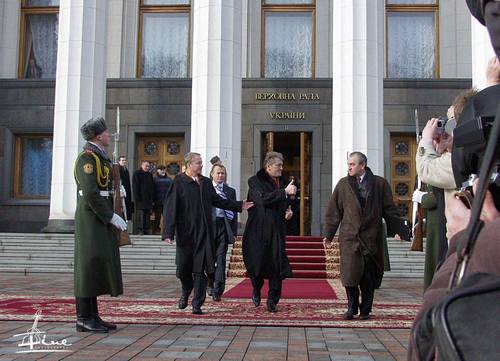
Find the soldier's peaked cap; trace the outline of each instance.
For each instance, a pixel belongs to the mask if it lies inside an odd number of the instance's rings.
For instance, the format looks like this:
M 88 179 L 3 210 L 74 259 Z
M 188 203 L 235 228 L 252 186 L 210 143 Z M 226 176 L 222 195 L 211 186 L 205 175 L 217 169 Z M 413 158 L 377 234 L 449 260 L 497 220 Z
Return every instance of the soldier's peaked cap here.
M 83 137 L 86 141 L 90 140 L 94 138 L 98 135 L 102 133 L 107 130 L 107 126 L 104 119 L 101 117 L 95 117 L 90 119 L 85 123 L 81 126 L 80 131 Z

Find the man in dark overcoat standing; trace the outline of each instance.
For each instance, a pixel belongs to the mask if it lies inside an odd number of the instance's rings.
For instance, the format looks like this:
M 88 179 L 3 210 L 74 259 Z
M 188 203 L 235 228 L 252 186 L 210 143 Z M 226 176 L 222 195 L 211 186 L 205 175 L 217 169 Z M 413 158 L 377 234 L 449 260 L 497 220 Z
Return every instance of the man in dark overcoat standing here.
M 134 172 L 133 179 L 132 178 L 133 195 L 138 216 L 138 221 L 137 230 L 140 235 L 148 234 L 150 230 L 150 218 L 153 207 L 154 195 L 155 190 L 153 177 L 150 171 L 150 163 L 147 161 L 142 161 L 140 168 Z
M 251 208 L 254 203 L 243 201 L 238 202 L 222 198 L 216 193 L 210 179 L 201 175 L 203 165 L 201 155 L 197 153 L 192 152 L 185 154 L 184 161 L 186 169 L 185 173 L 177 175 L 167 195 L 165 225 L 163 239 L 171 245 L 175 233 L 176 247 L 176 261 L 177 269 L 176 274 L 182 285 L 182 293 L 177 306 L 181 309 L 187 308 L 189 295 L 193 289 L 192 310 L 193 314 L 202 314 L 201 306 L 205 302 L 207 282 L 207 274 L 215 273 L 215 251 L 214 230 L 212 218 L 212 206 L 237 212 Z
M 325 236 L 323 240 L 326 248 L 331 248 L 333 239 L 339 227 L 340 260 L 341 266 L 340 272 L 342 283 L 346 289 L 348 301 L 348 310 L 344 315 L 344 319 L 351 319 L 360 312 L 359 319 L 368 319 L 372 309 L 374 290 L 380 286 L 382 280 L 384 269 L 382 218 L 386 221 L 388 235 L 393 236 L 397 234 L 404 239 L 409 240 L 409 230 L 400 217 L 393 201 L 392 194 L 389 184 L 384 178 L 374 175 L 367 165 L 367 158 L 362 152 L 354 152 L 349 155 L 348 162 L 348 176 L 341 179 L 336 186 L 328 204 L 325 220 Z M 361 290 L 361 302 L 358 301 Z
M 123 155 L 119 157 L 119 163 L 120 179 L 122 184 L 125 189 L 126 195 L 125 200 L 126 212 L 126 216 L 127 220 L 132 220 L 132 213 L 134 212 L 134 208 L 132 200 L 132 195 L 130 175 L 129 171 L 127 167 L 128 165 L 128 161 L 126 156 Z
M 109 146 L 110 136 L 103 118 L 92 118 L 81 127 L 81 134 L 87 142 L 82 153 L 80 153 L 75 163 L 74 174 L 77 186 L 77 207 L 75 215 L 74 281 L 77 319 L 76 327 L 77 331 L 106 333 L 110 330 L 116 329 L 116 325 L 104 321 L 99 317 L 97 303 L 97 296 L 106 294 L 117 296 L 123 294 L 123 289 L 119 248 L 116 229 L 127 230 L 127 224 L 119 215 L 115 214 L 113 209 L 112 185 L 111 161 L 103 148 Z
M 267 302 L 267 308 L 269 312 L 277 312 L 277 305 L 281 296 L 282 280 L 293 275 L 286 253 L 285 245 L 286 227 L 286 217 L 287 209 L 290 204 L 289 196 L 295 195 L 297 190 L 292 181 L 287 184 L 282 176 L 283 166 L 283 157 L 281 153 L 275 152 L 268 152 L 265 157 L 264 167 L 248 180 L 249 189 L 247 199 L 256 205 L 250 210 L 243 237 L 243 257 L 247 272 L 251 280 L 253 288 L 252 299 L 256 307 L 260 305 L 261 299 L 261 289 L 265 279 L 269 279 L 269 290 Z M 288 218 L 292 215 L 289 209 Z

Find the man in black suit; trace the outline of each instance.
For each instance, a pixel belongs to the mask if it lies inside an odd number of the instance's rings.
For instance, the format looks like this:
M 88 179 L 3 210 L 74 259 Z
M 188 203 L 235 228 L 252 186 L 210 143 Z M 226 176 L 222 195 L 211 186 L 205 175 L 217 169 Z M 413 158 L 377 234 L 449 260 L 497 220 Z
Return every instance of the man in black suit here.
M 128 163 L 126 156 L 122 155 L 119 157 L 120 173 L 120 179 L 122 184 L 125 189 L 126 193 L 125 201 L 126 209 L 126 220 L 131 220 L 132 213 L 134 212 L 132 198 L 131 184 L 130 179 L 130 175 L 127 167 Z
M 150 218 L 153 207 L 154 195 L 154 182 L 152 174 L 150 172 L 150 163 L 147 161 L 142 161 L 141 168 L 135 171 L 132 180 L 133 194 L 135 202 L 135 206 L 138 214 L 138 221 L 137 230 L 140 235 L 149 234 L 150 232 Z
M 228 244 L 232 244 L 237 234 L 237 213 L 229 210 L 225 210 L 214 207 L 212 212 L 214 221 L 216 256 L 215 273 L 208 275 L 208 284 L 207 291 L 209 296 L 212 296 L 213 300 L 217 302 L 221 300 L 221 296 L 224 291 L 225 285 L 225 276 L 226 256 L 228 248 Z M 212 183 L 216 192 L 220 197 L 236 201 L 236 190 L 225 183 L 226 179 L 226 168 L 221 164 L 214 164 L 211 171 L 211 175 Z

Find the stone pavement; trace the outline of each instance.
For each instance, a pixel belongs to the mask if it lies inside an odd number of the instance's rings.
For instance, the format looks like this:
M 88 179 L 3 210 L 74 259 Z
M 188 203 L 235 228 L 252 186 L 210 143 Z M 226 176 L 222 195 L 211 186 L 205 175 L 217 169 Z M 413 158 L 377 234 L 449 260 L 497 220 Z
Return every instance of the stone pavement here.
M 149 360 L 153 359 L 168 360 L 306 360 L 363 361 L 374 360 L 378 361 L 405 360 L 409 330 L 391 329 L 272 327 L 208 326 L 180 325 L 118 325 L 118 330 L 107 334 L 94 334 L 75 332 L 74 323 L 44 322 L 42 318 L 38 330 L 46 332 L 47 340 L 67 340 L 69 352 L 15 353 L 28 347 L 18 347 L 21 338 L 12 335 L 24 333 L 32 326 L 32 322 L 0 321 L 0 361 L 5 360 Z M 0 277 L 0 293 L 15 295 L 40 295 L 65 296 L 72 295 L 73 278 L 71 274 L 42 274 L 28 275 L 3 273 Z M 160 276 L 124 275 L 125 296 L 141 298 L 176 297 L 180 294 L 178 282 L 174 277 Z M 379 301 L 403 300 L 421 302 L 422 279 L 385 279 L 380 290 L 376 291 L 375 299 Z

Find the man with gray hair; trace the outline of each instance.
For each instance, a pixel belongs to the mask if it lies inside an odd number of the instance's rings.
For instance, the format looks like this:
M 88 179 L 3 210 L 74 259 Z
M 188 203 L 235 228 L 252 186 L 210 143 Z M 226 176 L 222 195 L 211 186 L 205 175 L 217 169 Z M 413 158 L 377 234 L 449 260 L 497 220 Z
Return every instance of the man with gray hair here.
M 341 266 L 340 270 L 342 283 L 346 289 L 348 301 L 348 308 L 343 317 L 348 321 L 360 312 L 359 320 L 370 319 L 374 294 L 374 290 L 380 286 L 384 270 L 383 244 L 384 240 L 382 224 L 383 217 L 387 224 L 387 234 L 392 235 L 399 234 L 403 239 L 409 240 L 409 229 L 398 215 L 398 211 L 393 202 L 391 189 L 388 183 L 384 178 L 374 175 L 367 165 L 367 158 L 362 152 L 352 152 L 348 159 L 348 176 L 341 179 L 336 186 L 328 204 L 324 228 L 325 236 L 323 240 L 326 248 L 331 248 L 333 239 L 340 225 L 339 237 Z M 361 302 L 358 301 L 361 291 Z
M 177 275 L 182 285 L 182 292 L 178 304 L 179 310 L 187 307 L 189 295 L 193 289 L 192 314 L 202 314 L 201 307 L 205 301 L 207 284 L 207 275 L 214 274 L 216 253 L 214 235 L 214 227 L 212 219 L 212 206 L 222 209 L 240 212 L 253 206 L 253 202 L 235 201 L 223 198 L 216 193 L 211 180 L 201 175 L 203 164 L 200 153 L 189 152 L 184 156 L 185 172 L 176 176 L 168 192 L 167 197 L 163 238 L 167 244 L 171 244 L 175 234 Z
M 269 279 L 269 290 L 266 309 L 270 312 L 277 312 L 277 305 L 281 296 L 282 280 L 293 275 L 286 253 L 285 245 L 286 227 L 286 215 L 290 201 L 289 197 L 296 194 L 297 189 L 292 180 L 288 185 L 282 177 L 283 165 L 283 157 L 281 153 L 269 152 L 265 155 L 264 167 L 248 180 L 249 189 L 247 199 L 255 203 L 255 207 L 250 210 L 243 237 L 243 257 L 247 272 L 253 285 L 252 301 L 256 307 L 260 305 L 261 297 L 261 290 L 265 278 Z

